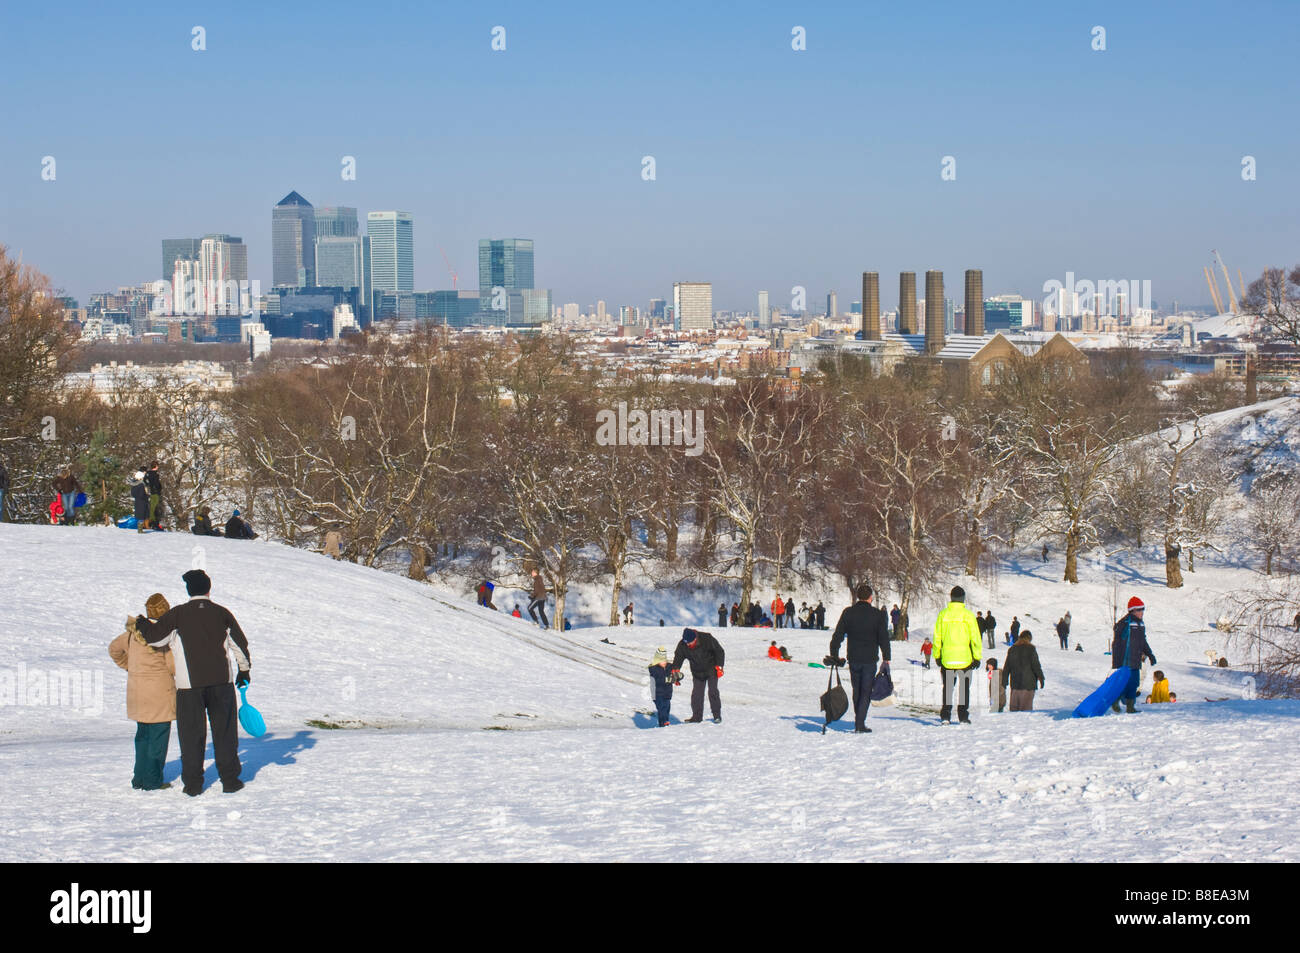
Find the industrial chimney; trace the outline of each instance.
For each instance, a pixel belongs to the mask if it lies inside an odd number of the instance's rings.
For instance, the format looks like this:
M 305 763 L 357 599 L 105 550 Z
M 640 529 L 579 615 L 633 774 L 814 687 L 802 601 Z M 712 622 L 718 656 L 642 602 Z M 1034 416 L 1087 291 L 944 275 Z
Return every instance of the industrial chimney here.
M 862 272 L 862 330 L 863 338 L 867 340 L 881 340 L 881 328 L 879 298 L 879 278 L 877 272 Z
M 982 289 L 982 270 L 976 269 L 968 269 L 965 273 L 965 334 L 980 336 L 985 335 L 985 324 L 984 305 Z
M 900 277 L 899 308 L 899 333 L 904 334 L 915 334 L 919 333 L 917 318 L 916 272 L 901 272 Z
M 945 346 L 945 324 L 946 316 L 943 275 L 942 271 L 928 270 L 925 278 L 926 300 L 925 325 L 925 350 L 928 355 L 937 354 Z

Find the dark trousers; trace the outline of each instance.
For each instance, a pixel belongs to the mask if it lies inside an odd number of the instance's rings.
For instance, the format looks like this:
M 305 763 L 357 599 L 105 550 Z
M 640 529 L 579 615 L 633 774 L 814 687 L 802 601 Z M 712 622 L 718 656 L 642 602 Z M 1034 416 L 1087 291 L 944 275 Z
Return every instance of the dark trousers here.
M 852 696 L 855 719 L 855 728 L 864 728 L 867 715 L 871 700 L 871 693 L 876 671 L 876 663 L 862 664 L 856 664 L 850 663 L 849 667 L 851 682 Z
M 182 781 L 186 790 L 201 790 L 203 781 L 205 752 L 207 741 L 207 725 L 211 723 L 215 763 L 222 782 L 228 784 L 238 779 L 242 768 L 237 753 L 237 708 L 233 683 L 224 683 L 219 685 L 177 690 L 177 730 L 182 760 Z
M 1121 697 L 1127 702 L 1135 702 L 1140 682 L 1141 673 L 1139 668 L 1131 668 L 1129 680 Z
M 161 723 L 138 723 L 134 742 L 135 760 L 132 787 L 137 789 L 152 790 L 161 787 L 163 783 L 163 769 L 169 745 L 171 722 Z
M 943 698 L 940 716 L 943 721 L 951 720 L 953 693 L 957 695 L 957 711 L 959 720 L 963 721 L 968 719 L 971 681 L 972 671 L 968 669 L 952 670 L 948 669 L 940 669 L 943 676 Z
M 692 692 L 691 696 L 692 718 L 698 720 L 703 718 L 703 705 L 705 689 L 707 685 L 710 707 L 714 718 L 720 718 L 721 710 L 720 694 L 718 687 L 718 678 L 716 673 L 702 679 L 693 675 Z
M 1068 634 L 1059 634 L 1060 645 L 1063 650 L 1068 648 Z
M 725 612 L 719 612 L 719 620 L 718 624 L 720 628 L 722 627 L 726 627 L 727 623 L 727 616 Z
M 528 611 L 530 616 L 535 622 L 539 621 L 538 616 L 540 613 L 540 625 L 544 628 L 549 628 L 549 624 L 545 612 L 546 598 L 536 598 L 531 600 L 528 606 Z
M 671 698 L 656 698 L 655 701 L 659 724 L 663 725 L 669 722 L 669 718 L 671 702 Z

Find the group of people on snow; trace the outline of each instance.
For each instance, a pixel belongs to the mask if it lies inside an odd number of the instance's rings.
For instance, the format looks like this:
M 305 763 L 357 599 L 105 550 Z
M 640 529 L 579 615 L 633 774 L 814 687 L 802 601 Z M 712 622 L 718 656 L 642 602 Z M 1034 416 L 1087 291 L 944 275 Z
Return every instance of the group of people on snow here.
M 233 793 L 244 786 L 240 776 L 242 767 L 238 754 L 236 686 L 246 686 L 252 677 L 248 640 L 230 610 L 210 600 L 211 580 L 203 570 L 193 569 L 182 575 L 189 600 L 173 607 L 161 592 L 147 598 L 144 614 L 126 619 L 125 630 L 110 643 L 108 651 L 113 661 L 127 672 L 126 701 L 128 718 L 137 723 L 132 788 L 150 790 L 172 787 L 163 777 L 172 721 L 176 723 L 182 763 L 181 777 L 184 794 L 197 797 L 202 791 L 207 728 L 211 724 L 214 758 L 224 792 Z M 227 652 L 233 653 L 237 668 L 232 672 Z

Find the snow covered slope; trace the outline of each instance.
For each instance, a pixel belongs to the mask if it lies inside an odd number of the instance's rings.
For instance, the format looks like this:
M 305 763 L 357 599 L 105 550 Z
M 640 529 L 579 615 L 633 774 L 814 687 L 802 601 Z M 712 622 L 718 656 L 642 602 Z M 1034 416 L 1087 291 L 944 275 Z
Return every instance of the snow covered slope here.
M 561 636 L 438 594 L 430 586 L 273 544 L 204 540 L 201 556 L 214 580 L 213 598 L 233 609 L 249 636 L 254 668 L 250 699 L 265 714 L 270 734 L 239 744 L 248 786 L 236 795 L 131 791 L 132 724 L 123 717 L 125 676 L 107 658 L 106 645 L 152 591 L 183 599 L 180 576 L 196 559 L 193 536 L 0 524 L 0 635 L 11 652 L 0 673 L 0 860 L 389 860 L 406 859 L 801 860 L 1298 860 L 1294 741 L 1300 703 L 1243 700 L 1242 672 L 1209 668 L 1203 650 L 1233 651 L 1205 626 L 1206 607 L 1241 570 L 1198 570 L 1179 593 L 1165 590 L 1140 567 L 1086 565 L 1080 586 L 1059 584 L 1059 563 L 1010 566 L 989 585 L 970 585 L 972 609 L 993 606 L 1004 629 L 1014 613 L 1034 632 L 1048 680 L 1034 713 L 990 714 L 978 705 L 972 727 L 936 725 L 937 675 L 913 664 L 930 609 L 913 611 L 914 641 L 896 647 L 897 703 L 872 708 L 872 735 L 854 736 L 843 721 L 823 737 L 816 703 L 828 673 L 803 664 L 826 654 L 829 632 L 712 629 L 712 606 L 700 606 L 699 618 L 727 647 L 722 724 L 687 725 L 689 678 L 674 700 L 672 728 L 653 729 L 645 667 L 656 645 L 674 646 L 681 627 L 579 628 Z M 1103 648 L 1113 578 L 1146 598 L 1152 645 L 1181 700 L 1130 716 L 1074 721 L 1067 714 L 1110 670 Z M 51 687 L 84 672 L 92 691 L 76 705 L 50 705 Z M 1049 626 L 1068 607 L 1085 652 L 1060 652 Z M 796 664 L 774 663 L 763 657 L 772 637 L 791 648 Z M 175 738 L 165 777 L 180 772 Z

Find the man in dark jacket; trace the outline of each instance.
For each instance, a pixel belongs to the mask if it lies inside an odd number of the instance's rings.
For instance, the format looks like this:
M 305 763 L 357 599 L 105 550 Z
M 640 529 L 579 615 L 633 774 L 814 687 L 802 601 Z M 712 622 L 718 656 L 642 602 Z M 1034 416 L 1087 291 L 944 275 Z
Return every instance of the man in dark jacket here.
M 826 610 L 823 603 L 819 601 L 817 606 L 814 611 L 815 621 L 815 628 L 822 630 L 826 629 L 825 622 L 825 614 Z
M 1112 647 L 1112 669 L 1127 667 L 1130 671 L 1130 678 L 1121 697 L 1125 701 L 1127 713 L 1136 713 L 1136 697 L 1140 678 L 1140 670 L 1143 657 L 1147 657 L 1154 666 L 1157 661 L 1147 642 L 1144 623 L 1144 604 L 1139 597 L 1133 596 L 1127 604 L 1128 612 L 1115 626 Z M 1112 710 L 1118 713 L 1119 706 L 1117 700 L 1112 706 Z
M 718 624 L 720 628 L 727 626 L 728 612 L 725 603 L 720 603 L 718 611 Z
M 872 688 L 877 672 L 878 657 L 882 659 L 879 670 L 884 671 L 889 667 L 891 658 L 889 623 L 885 612 L 871 604 L 873 592 L 869 585 L 861 584 L 856 591 L 857 601 L 843 611 L 833 633 L 830 645 L 830 655 L 839 665 L 839 650 L 842 642 L 847 638 L 847 658 L 851 680 L 856 733 L 868 733 L 872 730 L 866 727 L 865 720 L 870 705 Z
M 174 607 L 154 622 L 138 615 L 136 626 L 149 644 L 159 648 L 169 645 L 174 653 L 177 695 L 176 718 L 182 761 L 183 793 L 193 797 L 201 793 L 207 737 L 207 722 L 211 724 L 215 762 L 226 794 L 242 789 L 237 743 L 235 687 L 250 682 L 250 661 L 247 638 L 229 610 L 209 600 L 211 581 L 203 570 L 191 570 L 182 576 L 191 600 Z M 239 671 L 233 682 L 226 650 L 233 650 Z
M 692 715 L 688 722 L 699 723 L 703 721 L 703 703 L 706 686 L 714 723 L 721 723 L 721 706 L 718 680 L 723 674 L 725 655 L 723 648 L 711 634 L 686 628 L 676 650 L 672 667 L 674 675 L 679 674 L 684 661 L 689 661 L 693 681 L 691 699 Z
M 222 535 L 221 531 L 214 528 L 211 522 L 211 509 L 207 506 L 203 506 L 197 511 L 194 524 L 191 531 L 195 535 L 220 537 Z
M 137 471 L 127 483 L 133 500 L 134 514 L 138 533 L 142 533 L 149 529 L 149 496 L 147 484 L 143 483 L 144 471 Z
M 989 648 L 996 648 L 997 631 L 996 633 L 997 622 L 991 609 L 985 614 L 985 625 L 987 636 L 987 643 Z
M 1016 642 L 1008 651 L 1001 676 L 1003 685 L 1010 687 L 1010 711 L 1033 711 L 1033 695 L 1037 689 L 1045 686 L 1045 680 L 1036 650 L 1032 643 L 1032 633 L 1026 630 L 1021 632 Z
M 149 469 L 144 474 L 144 483 L 148 490 L 149 500 L 149 523 L 151 528 L 157 528 L 161 512 L 162 496 L 162 486 L 159 471 L 159 462 L 155 460 L 151 462 Z
M 1063 617 L 1056 623 L 1056 629 L 1062 650 L 1068 650 L 1068 627 Z
M 69 465 L 63 469 L 53 482 L 53 489 L 58 494 L 63 510 L 62 525 L 73 525 L 75 521 L 75 499 L 77 494 L 85 491 Z
M 1013 616 L 1013 619 L 1009 627 L 1010 636 L 1013 644 L 1018 640 L 1021 629 L 1021 625 L 1017 616 Z
M 225 525 L 225 537 L 232 539 L 256 539 L 257 535 L 253 530 L 250 524 L 241 518 L 240 512 L 237 508 Z
M 547 596 L 547 591 L 543 577 L 537 567 L 532 567 L 531 572 L 532 582 L 531 599 L 527 607 L 530 618 L 544 629 L 550 628 L 545 611 Z

